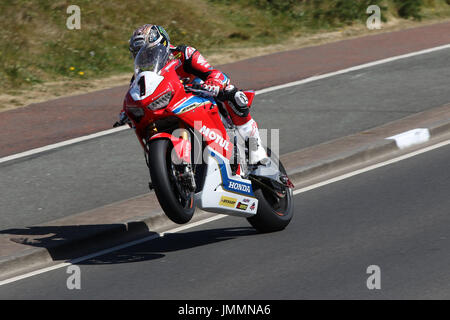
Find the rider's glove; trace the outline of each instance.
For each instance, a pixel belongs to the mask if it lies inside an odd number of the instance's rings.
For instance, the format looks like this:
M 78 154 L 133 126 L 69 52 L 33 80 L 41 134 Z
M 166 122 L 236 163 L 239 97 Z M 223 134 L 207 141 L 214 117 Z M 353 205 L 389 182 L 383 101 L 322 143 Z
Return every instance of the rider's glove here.
M 125 112 L 126 111 L 121 111 L 119 115 L 119 121 L 123 123 L 127 122 L 128 118 L 128 117 Z
M 216 79 L 207 79 L 201 86 L 202 89 L 207 91 L 211 93 L 212 96 L 217 97 L 223 88 L 223 84 L 220 80 Z
M 120 126 L 121 126 L 125 124 L 129 121 L 128 118 L 128 117 L 124 111 L 122 111 L 121 113 L 120 111 L 119 117 L 119 121 L 115 122 L 113 126 L 114 128 Z

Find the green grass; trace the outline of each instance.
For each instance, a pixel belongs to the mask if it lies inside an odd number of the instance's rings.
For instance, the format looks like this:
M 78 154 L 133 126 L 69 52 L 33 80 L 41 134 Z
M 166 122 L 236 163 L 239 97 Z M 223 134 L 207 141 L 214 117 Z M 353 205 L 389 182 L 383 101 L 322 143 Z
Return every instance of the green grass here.
M 0 0 L 0 87 L 2 91 L 24 90 L 27 86 L 48 81 L 74 79 L 97 78 L 133 70 L 128 50 L 128 40 L 134 28 L 145 23 L 161 24 L 168 31 L 174 44 L 190 44 L 204 52 L 219 50 L 224 47 L 255 46 L 279 42 L 293 36 L 323 30 L 331 30 L 356 23 L 364 23 L 367 18 L 366 9 L 371 3 L 381 5 L 383 19 L 392 16 L 408 19 L 420 19 L 428 17 L 450 17 L 450 0 L 361 0 L 357 1 L 339 0 L 197 0 L 193 1 L 183 0 L 137 0 L 133 1 L 113 0 L 109 1 L 91 0 L 63 1 L 37 0 Z M 81 8 L 81 30 L 70 30 L 66 29 L 67 7 L 74 3 Z

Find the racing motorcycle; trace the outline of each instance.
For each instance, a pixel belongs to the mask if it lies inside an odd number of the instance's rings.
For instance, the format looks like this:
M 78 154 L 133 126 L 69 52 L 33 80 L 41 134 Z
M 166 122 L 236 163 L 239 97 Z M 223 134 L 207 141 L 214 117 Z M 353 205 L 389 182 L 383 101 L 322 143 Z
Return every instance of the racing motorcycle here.
M 179 78 L 175 70 L 180 62 L 176 59 L 169 60 L 169 53 L 163 45 L 142 47 L 135 59 L 135 75 L 124 100 L 123 110 L 126 115 L 126 121 L 117 122 L 115 126 L 126 124 L 133 128 L 143 149 L 151 180 L 149 187 L 154 190 L 159 203 L 167 216 L 175 223 L 184 224 L 192 219 L 196 206 L 205 211 L 242 217 L 246 218 L 252 226 L 260 232 L 270 232 L 282 230 L 288 225 L 293 215 L 293 187 L 280 160 L 268 148 L 269 164 L 256 166 L 249 163 L 248 158 L 251 141 L 242 141 L 226 109 L 220 101 L 211 97 L 209 92 L 194 84 L 185 84 Z M 245 91 L 250 106 L 255 95 L 254 91 Z

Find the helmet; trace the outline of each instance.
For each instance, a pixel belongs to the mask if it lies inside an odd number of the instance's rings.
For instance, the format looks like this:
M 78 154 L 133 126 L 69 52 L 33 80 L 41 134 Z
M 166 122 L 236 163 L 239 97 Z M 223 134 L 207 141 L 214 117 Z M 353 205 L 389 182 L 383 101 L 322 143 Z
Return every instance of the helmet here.
M 134 58 L 145 43 L 151 46 L 161 43 L 169 49 L 170 43 L 170 39 L 167 33 L 163 27 L 155 25 L 150 24 L 146 24 L 141 26 L 135 30 L 129 42 L 129 49 Z

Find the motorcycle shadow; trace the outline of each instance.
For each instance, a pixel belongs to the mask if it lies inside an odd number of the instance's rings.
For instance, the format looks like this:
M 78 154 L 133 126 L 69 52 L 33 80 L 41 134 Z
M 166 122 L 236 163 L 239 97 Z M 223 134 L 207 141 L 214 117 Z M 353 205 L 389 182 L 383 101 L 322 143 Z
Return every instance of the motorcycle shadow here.
M 1 237 L 22 245 L 34 247 L 45 248 L 49 253 L 53 261 L 68 261 L 131 241 L 152 236 L 157 237 L 157 233 L 150 231 L 145 223 L 133 222 L 126 226 L 122 224 L 51 226 L 37 226 L 4 230 L 0 231 Z M 165 257 L 165 253 L 180 251 L 234 239 L 240 237 L 258 234 L 252 227 L 238 227 L 236 228 L 221 228 L 175 233 L 167 233 L 162 237 L 126 248 L 76 263 L 80 265 L 96 265 L 129 263 L 159 259 Z M 109 233 L 115 229 L 127 229 L 126 231 L 133 229 L 134 236 L 123 236 L 117 239 Z M 103 234 L 98 236 L 93 241 L 92 234 Z
M 223 228 L 195 231 L 180 233 L 166 233 L 163 237 L 114 252 L 78 263 L 80 265 L 91 265 L 114 264 L 147 261 L 166 257 L 166 253 L 181 251 L 195 248 L 235 239 L 243 236 L 256 235 L 257 233 L 255 229 L 248 227 L 240 227 L 238 228 Z

